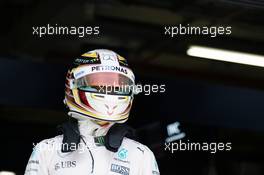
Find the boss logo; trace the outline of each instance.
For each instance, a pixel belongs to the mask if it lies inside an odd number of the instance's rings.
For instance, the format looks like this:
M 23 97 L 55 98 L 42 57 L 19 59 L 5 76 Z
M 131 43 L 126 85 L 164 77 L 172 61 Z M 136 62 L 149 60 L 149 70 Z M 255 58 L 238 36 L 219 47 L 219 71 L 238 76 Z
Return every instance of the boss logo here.
M 111 171 L 117 173 L 124 175 L 129 175 L 130 169 L 127 167 L 115 164 L 111 164 Z
M 55 167 L 56 172 L 58 169 L 65 168 L 75 168 L 76 166 L 76 161 L 63 161 L 61 162 L 57 163 L 56 162 Z

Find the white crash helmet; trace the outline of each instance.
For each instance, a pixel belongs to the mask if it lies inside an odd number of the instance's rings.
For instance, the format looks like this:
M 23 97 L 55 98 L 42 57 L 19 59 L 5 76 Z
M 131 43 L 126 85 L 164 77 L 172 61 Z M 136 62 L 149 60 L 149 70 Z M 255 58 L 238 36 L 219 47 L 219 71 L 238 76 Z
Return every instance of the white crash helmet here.
M 64 101 L 69 109 L 69 115 L 78 119 L 91 119 L 100 122 L 109 122 L 122 123 L 127 120 L 131 109 L 133 98 L 133 90 L 135 83 L 135 78 L 133 72 L 128 66 L 126 59 L 111 50 L 98 49 L 83 54 L 74 60 L 74 65 L 68 72 L 66 78 L 65 98 Z

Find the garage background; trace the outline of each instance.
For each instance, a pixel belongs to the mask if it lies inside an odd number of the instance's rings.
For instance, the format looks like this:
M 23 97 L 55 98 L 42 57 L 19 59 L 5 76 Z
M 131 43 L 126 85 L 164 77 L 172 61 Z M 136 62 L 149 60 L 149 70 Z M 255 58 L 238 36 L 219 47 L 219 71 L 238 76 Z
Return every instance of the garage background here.
M 142 94 L 136 95 L 129 122 L 137 131 L 141 142 L 149 146 L 155 154 L 162 174 L 170 175 L 174 174 L 181 175 L 197 174 L 206 175 L 264 175 L 264 169 L 264 129 L 263 125 L 264 121 L 264 69 L 259 67 L 209 60 L 187 56 L 186 51 L 190 45 L 197 45 L 239 51 L 264 55 L 264 2 L 259 0 L 198 0 L 190 1 L 156 0 L 152 1 L 148 0 L 123 1 L 119 0 L 81 0 L 72 2 L 68 1 L 11 0 L 0 2 L 0 17 L 1 21 L 0 34 L 1 39 L 0 56 L 0 133 L 1 139 L 0 162 L 0 170 L 12 171 L 18 174 L 23 174 L 32 149 L 32 144 L 56 135 L 56 126 L 67 119 L 66 111 L 62 101 L 64 97 L 64 81 L 68 66 L 74 58 L 87 51 L 98 48 L 112 49 L 121 55 L 127 58 L 136 75 L 137 82 L 145 84 L 166 84 L 166 92 L 147 96 Z M 186 134 L 185 138 L 195 142 L 232 142 L 232 150 L 227 152 L 218 152 L 214 154 L 207 152 L 192 152 L 188 151 L 171 153 L 164 150 L 164 143 L 167 136 L 167 126 L 175 122 L 180 122 L 180 131 Z M 48 25 L 46 24 L 65 26 L 100 26 L 100 35 L 81 37 L 73 36 L 45 36 L 40 38 L 32 34 L 32 27 Z M 194 26 L 232 26 L 232 34 L 214 37 L 193 35 L 178 36 L 173 38 L 164 35 L 164 26 L 177 26 L 180 24 Z

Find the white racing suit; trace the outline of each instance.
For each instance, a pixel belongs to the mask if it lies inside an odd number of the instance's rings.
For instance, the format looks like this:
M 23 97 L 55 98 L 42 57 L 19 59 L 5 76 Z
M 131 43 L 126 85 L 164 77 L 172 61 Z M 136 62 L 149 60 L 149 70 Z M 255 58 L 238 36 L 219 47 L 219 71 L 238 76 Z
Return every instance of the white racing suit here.
M 105 135 L 109 128 L 100 127 L 100 126 L 89 120 L 84 121 L 79 121 L 79 127 L 80 133 L 83 138 L 80 143 L 79 146 L 75 151 L 63 153 L 61 150 L 63 136 L 60 135 L 53 138 L 44 140 L 37 144 L 32 153 L 25 171 L 25 175 L 74 175 L 72 174 L 81 175 L 87 175 L 91 174 L 98 175 L 155 175 L 159 174 L 158 166 L 153 153 L 148 147 L 135 141 L 125 137 L 117 152 L 108 151 L 105 146 L 97 144 L 94 139 L 95 136 Z

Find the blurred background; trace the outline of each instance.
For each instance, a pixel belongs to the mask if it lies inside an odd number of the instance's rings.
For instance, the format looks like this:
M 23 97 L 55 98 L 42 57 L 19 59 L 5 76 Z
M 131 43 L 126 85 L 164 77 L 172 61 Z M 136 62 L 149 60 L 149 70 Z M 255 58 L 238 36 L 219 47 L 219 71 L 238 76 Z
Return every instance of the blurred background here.
M 86 0 L 71 1 L 9 0 L 0 2 L 0 18 L 1 22 L 0 33 L 1 42 L 0 53 L 0 133 L 1 139 L 0 162 L 0 170 L 11 171 L 17 174 L 23 174 L 33 147 L 31 144 L 56 135 L 56 126 L 67 119 L 66 110 L 63 104 L 65 75 L 72 60 L 84 52 L 98 48 L 112 49 L 126 58 L 135 72 L 138 83 L 147 84 L 166 84 L 166 93 L 153 93 L 149 95 L 140 94 L 135 97 L 134 105 L 129 120 L 129 124 L 136 128 L 141 142 L 149 146 L 155 154 L 159 165 L 161 174 L 172 175 L 189 175 L 193 174 L 202 175 L 264 175 L 264 125 L 264 67 L 259 67 L 187 56 L 187 51 L 190 46 L 195 45 L 236 51 L 264 55 L 264 2 L 260 0 L 196 0 L 192 1 L 158 0 L 137 0 L 133 1 L 125 0 Z M 197 151 L 180 151 L 172 153 L 164 150 L 165 140 L 168 136 L 168 128 L 174 123 L 176 134 L 185 133 L 185 139 L 195 142 L 232 142 L 232 150 L 214 153 Z M 100 26 L 100 34 L 83 37 L 64 35 L 38 37 L 32 34 L 34 26 L 47 26 L 47 24 L 66 26 Z M 232 34 L 214 37 L 197 35 L 179 35 L 172 38 L 165 34 L 164 26 L 177 26 L 180 24 L 194 26 L 232 26 Z

